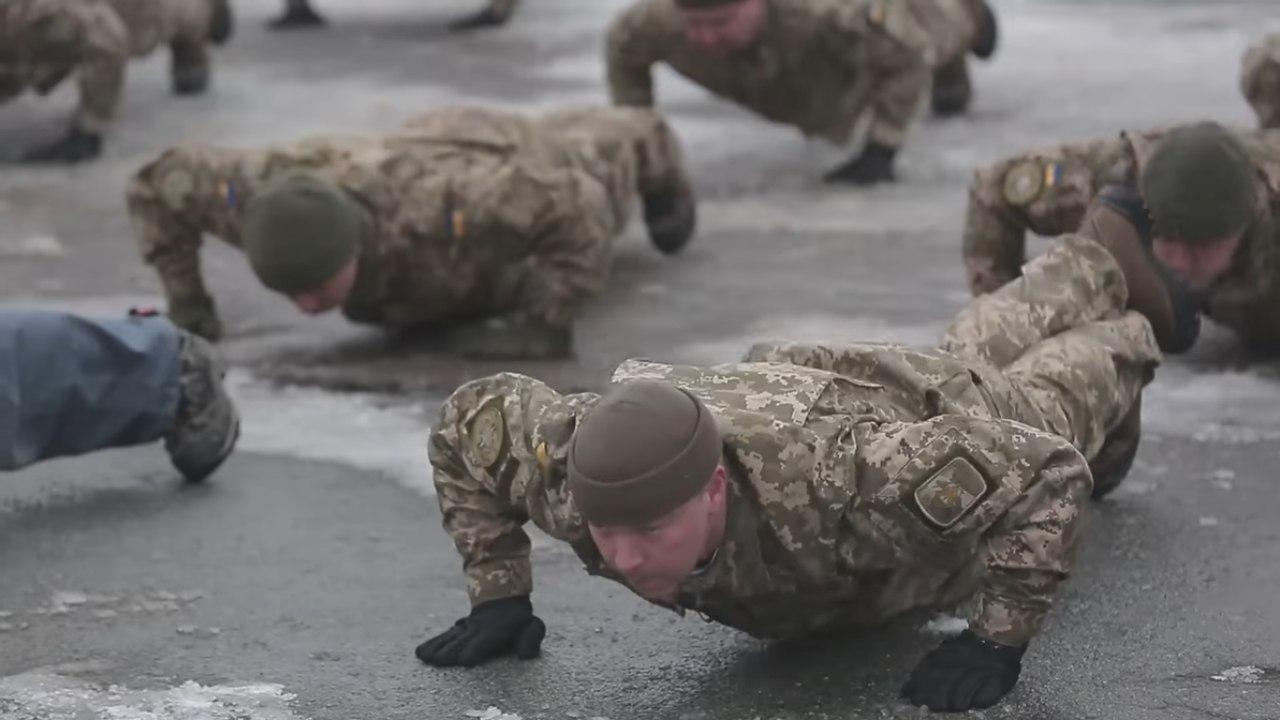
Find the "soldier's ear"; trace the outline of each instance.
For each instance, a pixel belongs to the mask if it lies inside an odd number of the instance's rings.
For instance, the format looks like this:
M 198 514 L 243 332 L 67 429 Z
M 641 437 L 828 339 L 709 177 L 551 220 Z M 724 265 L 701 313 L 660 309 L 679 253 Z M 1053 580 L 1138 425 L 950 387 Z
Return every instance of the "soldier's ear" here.
M 721 462 L 716 468 L 706 487 L 705 492 L 710 502 L 713 507 L 721 505 L 725 500 L 727 496 L 727 486 L 728 482 L 727 471 Z

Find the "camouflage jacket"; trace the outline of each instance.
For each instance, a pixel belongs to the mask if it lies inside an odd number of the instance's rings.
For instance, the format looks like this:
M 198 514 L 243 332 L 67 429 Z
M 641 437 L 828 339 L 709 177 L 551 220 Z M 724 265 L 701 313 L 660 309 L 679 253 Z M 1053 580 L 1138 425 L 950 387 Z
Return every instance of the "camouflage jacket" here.
M 553 322 L 565 323 L 573 299 L 598 290 L 605 281 L 613 237 L 624 225 L 637 188 L 637 159 L 627 143 L 607 143 L 608 137 L 553 132 L 554 126 L 511 113 L 477 108 L 451 108 L 424 115 L 385 136 L 328 136 L 256 150 L 236 150 L 203 146 L 179 146 L 141 169 L 130 184 L 128 199 L 143 258 L 156 267 L 169 299 L 208 297 L 198 266 L 198 251 L 204 232 L 240 247 L 244 206 L 267 180 L 284 171 L 305 169 L 324 175 L 344 189 L 368 211 L 373 227 L 361 249 L 357 284 L 342 309 L 353 321 L 398 326 L 446 321 L 510 310 L 519 287 L 528 288 L 530 275 L 545 280 L 531 311 Z M 602 125 L 634 127 L 637 147 L 643 134 L 666 125 L 651 111 L 599 108 L 578 114 Z
M 1104 186 L 1116 184 L 1136 188 L 1143 164 L 1169 129 L 1160 128 L 1082 143 L 1042 149 L 1004 160 L 978 172 L 972 187 L 964 241 L 971 286 L 986 292 L 1002 284 L 1023 260 L 1026 229 L 1043 236 L 1056 236 L 1078 230 L 1094 197 Z M 1280 316 L 1273 309 L 1280 306 L 1280 228 L 1274 221 L 1280 214 L 1280 130 L 1240 130 L 1236 133 L 1257 168 L 1258 190 L 1255 219 L 1247 232 L 1230 271 L 1205 295 L 1205 314 L 1241 333 L 1247 340 L 1261 345 L 1280 346 Z M 991 279 L 979 282 L 974 279 L 986 275 L 992 267 L 999 268 Z
M 874 625 L 913 608 L 950 603 L 979 591 L 972 626 L 983 636 L 1010 644 L 1022 644 L 1037 631 L 1055 590 L 1070 569 L 1078 536 L 1080 510 L 1092 483 L 1083 457 L 1065 439 L 995 415 L 992 402 L 976 382 L 971 366 L 955 358 L 880 345 L 842 347 L 841 373 L 786 363 L 746 363 L 699 369 L 630 360 L 616 370 L 615 379 L 662 378 L 696 393 L 711 410 L 723 435 L 732 485 L 727 535 L 708 568 L 683 583 L 676 606 L 761 637 L 789 637 L 825 628 L 858 628 Z M 532 581 L 526 520 L 573 547 L 589 572 L 622 582 L 604 563 L 567 491 L 565 462 L 573 430 L 599 397 L 590 393 L 561 395 L 525 375 L 503 374 L 466 384 L 446 404 L 431 437 L 430 452 L 444 523 L 462 555 L 473 603 L 531 592 Z
M 793 125 L 809 136 L 820 136 L 838 144 L 846 142 L 861 114 L 874 104 L 881 65 L 896 72 L 919 74 L 921 89 L 928 85 L 929 38 L 913 20 L 905 2 L 882 3 L 869 0 L 770 0 L 766 32 L 751 54 L 719 58 L 691 47 L 684 40 L 681 18 L 673 0 L 641 0 L 616 18 L 609 32 L 606 50 L 611 97 L 616 104 L 653 106 L 652 65 L 664 61 L 684 77 L 773 121 Z M 905 111 L 895 107 L 891 124 L 905 126 L 906 118 L 900 116 L 914 111 L 918 98 L 907 94 Z M 895 45 L 893 62 L 881 62 L 877 54 Z M 905 127 L 895 127 L 892 134 L 901 135 Z M 887 7 L 877 15 L 872 9 Z M 881 42 L 886 36 L 895 42 Z

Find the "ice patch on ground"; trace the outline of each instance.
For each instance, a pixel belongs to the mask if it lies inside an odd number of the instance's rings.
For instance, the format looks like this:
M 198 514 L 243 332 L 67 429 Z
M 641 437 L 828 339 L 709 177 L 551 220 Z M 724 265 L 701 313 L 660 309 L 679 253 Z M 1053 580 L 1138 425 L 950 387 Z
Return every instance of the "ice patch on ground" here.
M 60 258 L 66 256 L 66 250 L 63 244 L 55 237 L 48 235 L 37 235 L 23 238 L 0 238 L 0 258 Z
M 1155 380 L 1143 394 L 1143 416 L 1144 430 L 1157 434 L 1192 438 L 1198 441 L 1220 444 L 1241 445 L 1280 439 L 1280 383 L 1280 379 L 1257 370 L 1231 371 L 1210 371 L 1177 364 L 1166 364 L 1157 370 Z
M 280 387 L 257 379 L 243 369 L 232 369 L 228 375 L 228 387 L 240 410 L 243 425 L 238 450 L 287 455 L 305 459 L 340 463 L 361 469 L 383 472 L 412 489 L 428 496 L 435 494 L 427 457 L 427 436 L 432 421 L 427 408 L 421 404 L 392 405 L 387 398 L 368 393 L 336 393 L 314 388 L 290 386 Z
M 954 616 L 938 614 L 919 629 L 925 635 L 949 637 L 958 635 L 969 628 L 969 623 L 966 619 Z
M 484 710 L 470 710 L 464 713 L 466 717 L 478 720 L 522 720 L 520 715 L 513 713 L 507 713 L 494 706 L 491 706 Z
M 174 720 L 293 720 L 302 716 L 295 715 L 289 706 L 295 695 L 287 692 L 279 684 L 261 683 L 235 686 L 229 685 L 204 686 L 192 681 L 167 689 L 135 690 L 119 686 L 104 687 L 47 671 L 34 671 L 0 678 L 0 720 Z
M 1262 682 L 1266 673 L 1263 669 L 1253 666 L 1240 666 L 1227 669 L 1218 674 L 1211 676 L 1213 680 L 1235 684 L 1258 684 Z

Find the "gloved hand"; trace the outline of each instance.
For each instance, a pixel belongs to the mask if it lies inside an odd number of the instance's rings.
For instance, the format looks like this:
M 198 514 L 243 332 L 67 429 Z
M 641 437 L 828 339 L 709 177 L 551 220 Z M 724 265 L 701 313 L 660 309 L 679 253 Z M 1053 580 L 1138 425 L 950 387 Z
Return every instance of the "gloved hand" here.
M 488 7 L 478 12 L 458 19 L 449 23 L 449 30 L 453 32 L 463 32 L 490 27 L 501 26 L 507 22 L 509 15 L 497 12 Z
M 859 156 L 832 170 L 823 177 L 826 183 L 846 183 L 863 186 L 871 185 L 883 181 L 894 181 L 893 163 L 897 149 L 874 142 L 868 142 L 863 151 Z
M 1015 686 L 1021 671 L 1021 659 L 1027 646 L 1013 647 L 982 639 L 967 630 L 957 637 L 946 640 L 919 663 L 900 692 L 900 696 L 913 705 L 923 705 L 935 712 L 960 712 L 991 707 L 995 704 Z
M 58 162 L 73 163 L 97 157 L 101 153 L 102 137 L 96 133 L 84 129 L 74 122 L 65 136 L 56 141 L 33 148 L 24 154 L 23 159 L 27 162 Z
M 459 620 L 448 630 L 417 646 L 415 654 L 423 663 L 439 667 L 452 666 L 471 667 L 512 652 L 520 659 L 531 659 L 537 656 L 546 631 L 544 623 L 533 614 L 530 598 L 526 595 L 483 602 L 475 606 L 468 617 Z
M 170 321 L 176 326 L 214 342 L 220 339 L 224 332 L 213 300 L 207 296 L 187 298 L 170 299 L 168 313 Z

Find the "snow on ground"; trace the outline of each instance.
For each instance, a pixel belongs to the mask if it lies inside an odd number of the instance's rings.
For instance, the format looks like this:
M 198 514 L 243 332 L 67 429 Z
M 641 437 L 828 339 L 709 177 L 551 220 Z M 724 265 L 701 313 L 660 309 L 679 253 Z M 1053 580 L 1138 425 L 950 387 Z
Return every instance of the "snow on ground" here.
M 260 683 L 241 685 L 203 685 L 189 680 L 173 687 L 154 689 L 135 689 L 114 685 L 104 687 L 49 670 L 35 670 L 0 678 L 0 720 L 294 720 L 301 717 L 292 711 L 290 704 L 295 697 L 278 684 Z

